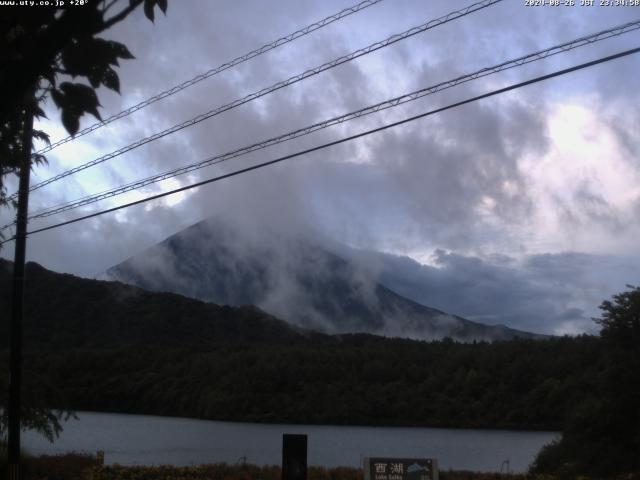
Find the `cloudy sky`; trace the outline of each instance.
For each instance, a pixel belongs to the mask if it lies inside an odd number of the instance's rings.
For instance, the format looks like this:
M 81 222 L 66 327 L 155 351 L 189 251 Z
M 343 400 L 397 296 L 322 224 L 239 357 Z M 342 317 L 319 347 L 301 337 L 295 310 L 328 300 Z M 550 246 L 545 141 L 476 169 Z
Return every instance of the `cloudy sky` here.
M 433 286 L 422 293 L 426 303 L 469 318 L 547 333 L 595 332 L 591 317 L 598 314 L 597 304 L 630 284 L 639 284 L 640 184 L 640 89 L 640 56 L 636 55 L 475 103 L 271 167 L 112 214 L 30 237 L 27 256 L 56 271 L 92 276 L 211 214 L 274 225 L 292 233 L 312 230 L 356 248 L 379 250 L 416 260 Z M 100 191 L 234 149 L 525 54 L 640 18 L 640 7 L 560 6 L 525 6 L 524 0 L 505 1 L 335 68 L 32 193 L 31 211 Z M 103 118 L 295 30 L 356 3 L 347 1 L 188 1 L 170 2 L 168 14 L 152 24 L 139 11 L 104 36 L 125 43 L 136 57 L 120 66 L 122 95 L 100 89 Z M 34 183 L 284 79 L 472 3 L 464 1 L 385 0 L 372 7 L 214 77 L 49 153 L 49 165 L 35 169 Z M 469 83 L 375 115 L 326 130 L 81 209 L 32 223 L 36 228 L 288 154 L 562 68 L 640 45 L 640 30 Z M 39 124 L 55 140 L 66 136 L 54 106 L 47 105 L 49 120 Z M 12 245 L 6 245 L 0 254 L 12 258 Z M 0 216 L 3 224 L 12 219 L 6 209 Z M 95 121 L 86 117 L 82 127 Z

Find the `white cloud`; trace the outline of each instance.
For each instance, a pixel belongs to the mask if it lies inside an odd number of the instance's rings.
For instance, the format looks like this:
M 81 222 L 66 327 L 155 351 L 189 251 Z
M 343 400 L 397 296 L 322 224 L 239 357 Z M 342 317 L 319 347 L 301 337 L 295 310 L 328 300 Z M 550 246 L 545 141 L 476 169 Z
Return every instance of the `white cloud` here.
M 437 249 L 483 258 L 496 252 L 522 259 L 528 255 L 571 251 L 638 256 L 640 206 L 638 108 L 638 62 L 623 60 L 444 113 L 386 133 L 220 183 L 30 239 L 29 257 L 60 270 L 86 274 L 98 272 L 202 218 L 225 210 L 250 223 L 254 217 L 271 215 L 284 228 L 308 228 L 308 224 L 320 225 L 326 234 L 351 244 L 427 258 Z M 33 194 L 32 209 L 110 188 L 285 132 L 410 90 L 428 86 L 476 69 L 628 21 L 628 9 L 584 8 L 525 8 L 521 2 L 507 1 L 306 81 L 161 140 Z M 139 11 L 107 35 L 127 44 L 137 58 L 121 66 L 122 96 L 100 91 L 104 117 L 354 2 L 279 2 L 277 9 L 260 2 L 231 2 L 191 1 L 188 7 L 176 2 L 153 26 Z M 393 0 L 374 7 L 144 109 L 119 122 L 51 152 L 49 166 L 35 170 L 38 181 L 323 62 L 458 8 L 448 1 Z M 626 48 L 636 32 L 497 76 L 470 83 L 388 112 L 292 142 L 96 205 L 104 208 L 196 181 L 236 167 L 266 160 L 493 89 L 497 87 Z M 64 136 L 55 108 L 47 109 L 51 120 L 42 124 L 55 140 Z M 3 211 L 0 220 L 10 220 L 11 212 Z M 568 331 L 575 325 L 564 323 L 559 328 Z M 619 279 L 629 276 L 619 268 Z M 541 290 L 529 295 L 549 295 Z

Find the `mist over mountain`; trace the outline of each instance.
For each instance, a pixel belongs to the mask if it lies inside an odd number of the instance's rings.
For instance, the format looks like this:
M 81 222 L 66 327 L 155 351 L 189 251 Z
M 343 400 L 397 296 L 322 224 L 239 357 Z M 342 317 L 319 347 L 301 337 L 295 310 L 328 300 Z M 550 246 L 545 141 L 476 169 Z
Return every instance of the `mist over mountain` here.
M 523 339 L 490 343 L 425 342 L 363 334 L 326 335 L 292 326 L 254 307 L 219 306 L 167 292 L 151 292 L 117 282 L 100 281 L 54 272 L 32 262 L 26 264 L 24 330 L 24 393 L 49 407 L 87 411 L 179 416 L 229 421 L 478 428 L 559 429 L 564 415 L 591 392 L 594 378 L 603 378 L 603 343 L 596 337 L 555 337 L 539 341 Z M 0 259 L 0 318 L 9 318 L 13 263 Z M 8 322 L 0 322 L 0 396 L 7 395 L 9 351 Z
M 117 348 L 142 346 L 208 348 L 212 345 L 229 344 L 245 345 L 259 343 L 271 345 L 279 345 L 311 338 L 317 338 L 318 334 L 294 327 L 252 306 L 236 307 L 214 305 L 171 293 L 149 292 L 133 286 L 120 283 L 95 280 L 50 271 L 36 263 L 30 261 L 26 266 L 24 337 L 29 350 L 56 350 Z M 13 263 L 0 258 L 0 318 L 9 318 L 10 312 Z M 9 322 L 0 322 L 0 350 L 9 346 Z
M 225 305 L 255 305 L 277 317 L 299 326 L 328 333 L 362 332 L 429 340 L 448 336 L 460 341 L 483 340 L 503 340 L 516 337 L 533 338 L 538 336 L 499 325 L 485 325 L 423 305 L 396 293 L 390 288 L 379 281 L 384 268 L 385 255 L 360 255 L 355 251 L 320 238 L 307 235 L 287 235 L 264 226 L 258 229 L 213 219 L 200 222 L 179 232 L 108 270 L 101 277 L 138 286 L 148 290 L 172 292 L 209 302 Z

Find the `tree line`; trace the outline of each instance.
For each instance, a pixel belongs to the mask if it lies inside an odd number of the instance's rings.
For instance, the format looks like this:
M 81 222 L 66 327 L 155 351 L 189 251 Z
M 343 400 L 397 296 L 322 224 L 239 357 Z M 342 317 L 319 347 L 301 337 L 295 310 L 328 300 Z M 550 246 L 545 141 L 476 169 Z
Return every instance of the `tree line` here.
M 457 343 L 450 339 L 427 342 L 362 334 L 325 335 L 292 327 L 253 307 L 220 307 L 172 294 L 154 293 L 117 283 L 82 279 L 53 273 L 33 264 L 28 265 L 25 331 L 25 403 L 36 415 L 34 425 L 45 426 L 54 438 L 60 416 L 50 411 L 84 410 L 178 416 L 234 421 L 368 425 L 562 430 L 562 439 L 542 450 L 533 468 L 538 473 L 558 473 L 570 479 L 582 474 L 601 476 L 640 471 L 640 289 L 634 288 L 602 303 L 601 335 L 493 342 Z M 0 346 L 0 406 L 6 401 L 8 352 L 5 345 Z M 0 262 L 0 316 L 7 307 L 8 262 Z M 4 325 L 0 324 L 0 338 L 4 338 Z
M 141 347 L 39 351 L 27 356 L 24 374 L 38 385 L 55 385 L 56 397 L 46 398 L 52 408 L 179 416 L 238 421 L 375 425 L 559 430 L 564 418 L 582 398 L 592 395 L 600 378 L 605 374 L 605 353 L 599 340 L 593 337 L 565 338 L 537 341 L 524 340 L 494 343 L 459 344 L 448 340 L 429 343 L 364 335 L 344 335 L 327 339 L 302 340 L 284 345 L 242 343 L 180 348 Z

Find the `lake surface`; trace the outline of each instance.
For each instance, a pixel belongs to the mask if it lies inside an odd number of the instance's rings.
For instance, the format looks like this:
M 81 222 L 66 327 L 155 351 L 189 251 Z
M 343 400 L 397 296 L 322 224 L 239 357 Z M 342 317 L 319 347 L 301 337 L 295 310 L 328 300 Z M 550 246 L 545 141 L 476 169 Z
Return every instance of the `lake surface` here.
M 156 465 L 161 464 L 186 465 L 222 462 L 233 464 L 246 458 L 246 462 L 261 465 L 281 463 L 282 433 L 303 433 L 308 435 L 308 465 L 359 467 L 363 456 L 396 456 L 437 458 L 441 469 L 460 469 L 482 471 L 499 471 L 507 468 L 506 460 L 510 471 L 520 472 L 526 469 L 542 446 L 552 441 L 558 434 L 554 432 L 530 432 L 483 430 L 297 425 L 234 423 L 167 417 L 79 412 L 78 419 L 67 422 L 59 439 L 53 445 L 34 432 L 26 432 L 23 438 L 23 446 L 31 453 L 95 452 L 102 449 L 105 453 L 105 463 L 128 465 Z

